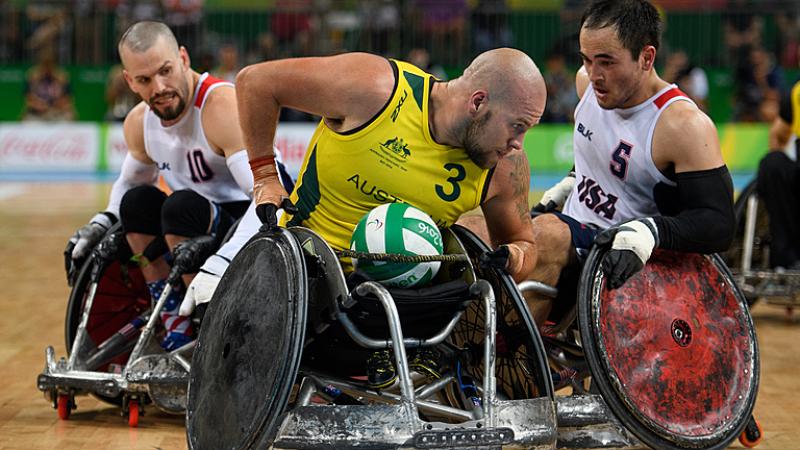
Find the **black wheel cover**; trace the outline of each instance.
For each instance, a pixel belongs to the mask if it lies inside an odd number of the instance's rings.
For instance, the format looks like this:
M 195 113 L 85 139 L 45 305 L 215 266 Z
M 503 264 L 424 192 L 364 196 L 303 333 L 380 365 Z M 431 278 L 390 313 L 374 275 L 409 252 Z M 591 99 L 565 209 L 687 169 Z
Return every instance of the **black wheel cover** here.
M 296 238 L 284 228 L 275 233 L 257 233 L 242 249 L 225 272 L 207 311 L 194 354 L 189 384 L 187 415 L 187 439 L 191 449 L 225 449 L 267 448 L 274 439 L 286 408 L 299 367 L 304 338 L 307 302 L 307 281 L 305 264 Z

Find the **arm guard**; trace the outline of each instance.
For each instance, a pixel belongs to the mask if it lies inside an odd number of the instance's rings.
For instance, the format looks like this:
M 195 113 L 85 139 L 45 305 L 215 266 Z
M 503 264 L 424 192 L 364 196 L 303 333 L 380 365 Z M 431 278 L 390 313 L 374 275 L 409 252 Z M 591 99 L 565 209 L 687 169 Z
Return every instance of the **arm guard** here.
M 714 169 L 677 173 L 677 192 L 682 211 L 674 217 L 658 216 L 653 218 L 658 230 L 659 248 L 707 254 L 727 250 L 733 240 L 735 229 L 735 220 L 733 208 L 733 190 L 731 178 L 727 167 L 724 165 Z

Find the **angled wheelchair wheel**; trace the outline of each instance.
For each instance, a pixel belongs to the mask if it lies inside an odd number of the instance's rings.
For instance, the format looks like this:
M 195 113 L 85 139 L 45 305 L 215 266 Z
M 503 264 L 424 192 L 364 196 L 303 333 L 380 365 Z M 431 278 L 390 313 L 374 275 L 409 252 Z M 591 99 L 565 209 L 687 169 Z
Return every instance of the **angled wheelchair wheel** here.
M 514 281 L 507 273 L 480 269 L 477 261 L 478 255 L 490 250 L 483 241 L 468 229 L 456 225 L 451 228 L 474 260 L 474 266 L 478 272 L 478 277 L 487 280 L 493 287 L 496 296 L 497 318 L 496 353 L 496 374 L 498 394 L 508 399 L 520 399 L 542 397 L 554 398 L 553 387 L 542 342 L 526 304 Z M 451 335 L 451 340 L 456 346 L 467 350 L 472 361 L 468 369 L 471 376 L 477 380 L 483 379 L 484 326 L 485 322 L 484 304 L 473 300 Z
M 150 296 L 140 270 L 136 265 L 127 263 L 130 250 L 126 247 L 119 250 L 120 254 L 102 270 L 86 328 L 88 336 L 95 345 L 99 345 L 150 307 Z M 92 273 L 96 265 L 100 264 L 96 258 L 91 257 L 86 260 L 77 277 L 69 296 L 65 320 L 65 340 L 67 351 L 71 352 L 73 343 L 76 337 L 92 281 Z M 129 355 L 129 351 L 115 356 L 113 360 L 94 370 L 101 371 L 108 371 L 111 364 L 125 365 Z M 117 405 L 122 405 L 122 397 L 109 397 L 98 394 L 92 394 L 104 401 Z M 121 225 L 115 224 L 106 234 L 118 233 Z
M 745 249 L 745 240 L 748 203 L 751 199 L 758 199 L 757 180 L 751 180 L 735 200 L 734 211 L 736 222 L 736 229 L 733 241 L 729 249 L 723 256 L 725 262 L 735 275 L 743 270 L 743 253 Z M 763 204 L 757 204 L 754 233 L 752 239 L 752 250 L 749 262 L 751 270 L 770 270 L 769 257 L 771 238 L 769 231 L 769 220 L 766 208 Z M 758 296 L 754 293 L 745 292 L 744 293 L 750 306 L 758 300 Z
M 305 333 L 308 295 L 306 267 L 299 245 L 290 231 L 282 229 L 275 234 L 257 233 L 242 249 L 225 272 L 207 311 L 194 352 L 188 390 L 187 423 L 187 439 L 191 449 L 248 448 L 268 448 L 275 437 L 288 404 L 299 368 Z
M 600 265 L 608 250 L 595 247 L 588 256 L 579 287 L 579 319 L 582 341 L 595 384 L 612 410 L 625 426 L 647 445 L 661 449 L 724 449 L 742 432 L 751 416 L 759 383 L 759 363 L 756 337 L 746 301 L 734 283 L 731 274 L 719 257 L 656 250 L 644 268 L 618 289 L 608 290 Z

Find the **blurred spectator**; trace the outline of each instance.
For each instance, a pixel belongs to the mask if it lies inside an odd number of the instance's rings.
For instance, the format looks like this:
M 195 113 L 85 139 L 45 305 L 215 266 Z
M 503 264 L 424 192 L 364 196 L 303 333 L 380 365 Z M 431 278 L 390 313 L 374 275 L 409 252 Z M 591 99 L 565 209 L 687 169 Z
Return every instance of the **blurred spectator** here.
M 725 23 L 724 28 L 724 38 L 727 49 L 727 64 L 737 68 L 749 59 L 750 50 L 761 45 L 761 37 L 763 26 L 763 21 L 761 17 L 755 16 L 753 11 L 757 10 L 754 4 L 751 4 L 751 0 L 731 0 L 728 11 L 723 14 Z
M 509 13 L 507 5 L 505 0 L 480 0 L 472 13 L 472 32 L 474 47 L 474 53 L 478 54 L 493 48 L 512 46 L 512 35 L 507 23 L 507 18 Z
M 131 109 L 139 103 L 140 99 L 129 87 L 123 76 L 123 69 L 121 64 L 117 64 L 112 66 L 109 72 L 106 85 L 105 97 L 107 108 L 105 116 L 105 120 L 110 121 L 123 121 Z
M 46 46 L 51 47 L 54 54 L 55 61 L 70 61 L 73 48 L 71 36 L 69 34 L 69 16 L 64 4 L 60 3 L 41 1 L 27 3 L 26 13 L 30 32 L 27 41 L 27 47 L 35 53 Z
M 313 38 L 315 34 L 316 24 L 314 17 L 314 7 L 313 0 L 274 0 L 274 11 L 271 16 L 271 32 L 276 40 L 282 56 L 308 56 L 313 54 Z
M 27 72 L 25 86 L 25 109 L 23 113 L 23 120 L 73 120 L 75 116 L 70 84 L 67 73 L 57 66 L 54 47 L 50 46 L 44 46 L 38 52 L 38 62 Z
M 203 15 L 204 0 L 162 0 L 164 18 L 164 22 L 168 25 L 173 32 L 178 42 L 188 50 L 190 54 L 196 54 L 201 50 L 202 40 L 201 22 Z
M 74 5 L 73 12 L 75 24 L 75 62 L 82 64 L 100 64 L 104 62 L 104 51 L 103 53 L 104 36 L 103 21 L 100 14 L 100 2 L 93 0 L 75 0 Z
M 19 9 L 13 2 L 6 0 L 0 0 L 0 61 L 7 62 L 12 62 L 21 61 L 23 54 L 23 48 L 19 23 L 21 18 Z
M 574 71 L 568 69 L 564 54 L 558 46 L 556 49 L 550 52 L 545 61 L 544 79 L 547 87 L 547 104 L 541 122 L 562 123 L 569 123 L 573 121 L 575 108 L 579 100 L 576 91 Z
M 707 111 L 707 101 L 709 90 L 708 79 L 705 71 L 701 68 L 691 63 L 686 53 L 682 50 L 678 50 L 668 55 L 662 74 L 662 78 L 669 83 L 674 83 L 695 102 L 701 110 Z
M 361 19 L 363 33 L 362 38 L 362 48 L 381 55 L 387 56 L 396 54 L 399 41 L 396 36 L 400 25 L 400 13 L 397 1 L 391 0 L 359 0 L 359 12 Z
M 567 65 L 573 67 L 583 65 L 578 50 L 580 47 L 579 42 L 580 20 L 586 7 L 586 0 L 564 0 L 559 12 L 561 35 L 555 46 L 561 49 Z
M 457 65 L 464 56 L 464 38 L 466 27 L 466 21 L 469 10 L 466 0 L 412 0 L 412 21 L 420 27 L 417 31 L 417 47 L 424 43 L 430 50 L 432 58 L 448 65 Z
M 779 67 L 775 64 L 774 57 L 761 47 L 756 47 L 749 52 L 749 59 L 736 68 L 736 88 L 734 112 L 734 120 L 749 122 L 761 122 L 766 121 L 770 122 L 777 116 L 779 103 L 779 93 L 783 83 L 783 76 Z
M 797 67 L 800 63 L 800 14 L 796 10 L 777 13 L 775 17 L 777 27 L 780 32 L 778 37 L 777 54 L 779 60 L 779 64 L 784 67 Z
M 271 32 L 266 31 L 259 34 L 254 42 L 251 44 L 246 57 L 246 64 L 252 64 L 265 61 L 277 59 L 279 58 L 279 50 L 275 39 Z
M 238 47 L 233 43 L 227 43 L 220 46 L 218 50 L 218 59 L 219 65 L 212 70 L 211 74 L 218 78 L 231 82 L 235 82 L 236 75 L 242 67 L 239 61 L 239 54 Z
M 447 80 L 448 78 L 446 73 L 440 65 L 431 63 L 429 52 L 423 48 L 412 48 L 409 52 L 405 60 L 419 68 L 433 75 L 440 80 Z

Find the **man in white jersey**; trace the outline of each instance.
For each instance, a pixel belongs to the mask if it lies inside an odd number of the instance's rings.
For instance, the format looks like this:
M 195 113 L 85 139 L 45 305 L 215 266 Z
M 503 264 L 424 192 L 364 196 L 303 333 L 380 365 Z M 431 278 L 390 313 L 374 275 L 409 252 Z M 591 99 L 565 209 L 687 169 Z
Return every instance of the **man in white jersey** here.
M 178 243 L 197 236 L 211 235 L 221 239 L 237 218 L 241 217 L 251 204 L 253 183 L 239 127 L 235 92 L 232 84 L 192 70 L 187 49 L 178 46 L 173 34 L 166 25 L 156 22 L 139 22 L 130 27 L 121 38 L 118 48 L 124 68 L 124 76 L 131 89 L 144 100 L 128 114 L 123 125 L 128 150 L 119 177 L 113 185 L 107 209 L 96 215 L 70 239 L 67 250 L 72 262 L 82 259 L 101 238 L 112 224 L 119 220 L 153 298 L 160 297 L 169 268 L 168 256 Z M 174 288 L 160 316 L 168 333 L 161 345 L 168 350 L 176 349 L 192 339 L 191 321 L 177 314 L 182 290 Z M 160 174 L 172 192 L 168 196 L 155 186 Z M 248 214 L 258 223 L 253 206 Z M 217 261 L 216 266 L 224 270 L 226 261 Z
M 532 220 L 538 253 L 537 265 L 528 277 L 555 286 L 559 281 L 563 269 L 578 265 L 581 255 L 595 242 L 612 246 L 602 266 L 611 289 L 617 288 L 644 266 L 655 247 L 702 254 L 726 250 L 735 235 L 731 178 L 723 161 L 714 124 L 685 94 L 659 77 L 653 67 L 659 45 L 660 19 L 657 10 L 645 0 L 594 1 L 586 10 L 581 22 L 580 53 L 584 63 L 575 80 L 580 100 L 575 112 L 574 146 L 575 156 L 574 177 L 568 177 L 546 192 L 542 202 L 535 209 L 550 211 L 564 204 L 563 213 L 540 214 Z M 575 285 L 562 277 L 558 288 Z M 539 312 L 539 324 L 548 312 Z

